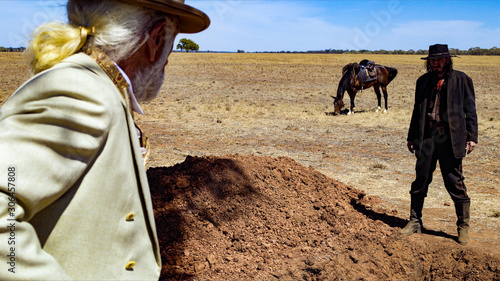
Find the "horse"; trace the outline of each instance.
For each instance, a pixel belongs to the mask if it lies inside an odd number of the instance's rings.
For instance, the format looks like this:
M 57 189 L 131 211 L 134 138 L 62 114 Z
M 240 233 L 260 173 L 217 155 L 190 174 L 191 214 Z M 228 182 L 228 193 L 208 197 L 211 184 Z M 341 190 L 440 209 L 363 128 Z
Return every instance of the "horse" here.
M 351 63 L 344 66 L 342 72 L 342 77 L 339 83 L 336 97 L 331 96 L 334 100 L 335 109 L 333 114 L 337 115 L 344 106 L 343 98 L 346 90 L 350 97 L 350 109 L 348 113 L 349 114 L 353 113 L 355 108 L 354 100 L 357 92 L 360 90 L 366 89 L 373 86 L 375 92 L 378 100 L 378 106 L 377 113 L 381 108 L 381 97 L 380 88 L 382 88 L 385 102 L 385 108 L 384 113 L 386 113 L 388 108 L 388 101 L 387 86 L 396 76 L 398 71 L 394 68 L 376 64 L 374 66 L 377 76 L 376 80 L 360 83 L 360 71 L 362 71 L 362 66 L 357 63 Z

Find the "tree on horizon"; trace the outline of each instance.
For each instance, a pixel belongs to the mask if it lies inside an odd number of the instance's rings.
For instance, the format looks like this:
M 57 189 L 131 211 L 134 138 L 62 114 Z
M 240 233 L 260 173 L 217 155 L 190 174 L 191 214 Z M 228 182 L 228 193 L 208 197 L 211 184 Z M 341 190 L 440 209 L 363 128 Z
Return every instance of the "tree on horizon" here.
M 199 45 L 195 43 L 195 42 L 191 40 L 186 38 L 182 38 L 182 40 L 181 38 L 178 45 L 177 43 L 176 49 L 185 50 L 186 52 L 193 51 L 198 51 L 199 49 Z

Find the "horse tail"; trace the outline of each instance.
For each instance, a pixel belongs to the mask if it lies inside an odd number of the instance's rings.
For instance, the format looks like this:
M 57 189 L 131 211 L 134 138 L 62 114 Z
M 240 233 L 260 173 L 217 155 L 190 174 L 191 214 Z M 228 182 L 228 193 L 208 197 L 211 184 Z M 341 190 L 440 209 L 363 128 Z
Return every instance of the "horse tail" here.
M 397 76 L 398 70 L 395 68 L 385 66 L 385 67 L 388 72 L 388 84 Z

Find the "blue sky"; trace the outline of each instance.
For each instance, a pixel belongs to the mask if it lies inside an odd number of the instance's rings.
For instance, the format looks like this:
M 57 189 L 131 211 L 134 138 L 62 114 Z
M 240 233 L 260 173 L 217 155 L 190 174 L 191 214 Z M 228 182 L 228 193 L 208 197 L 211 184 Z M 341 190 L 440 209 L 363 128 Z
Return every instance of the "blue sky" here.
M 189 38 L 199 44 L 200 50 L 223 51 L 243 50 L 248 52 L 261 51 L 301 51 L 330 49 L 369 50 L 392 50 L 427 49 L 429 45 L 436 43 L 446 43 L 452 48 L 466 50 L 472 47 L 490 48 L 500 46 L 500 1 L 422 1 L 396 0 L 380 1 L 298 0 L 294 1 L 284 0 L 265 1 L 249 0 L 212 1 L 208 0 L 186 0 L 186 4 L 199 8 L 210 16 L 212 23 L 208 30 L 198 34 L 181 34 L 178 38 Z M 18 47 L 25 46 L 31 32 L 39 24 L 48 21 L 66 21 L 64 0 L 0 0 L 0 46 Z

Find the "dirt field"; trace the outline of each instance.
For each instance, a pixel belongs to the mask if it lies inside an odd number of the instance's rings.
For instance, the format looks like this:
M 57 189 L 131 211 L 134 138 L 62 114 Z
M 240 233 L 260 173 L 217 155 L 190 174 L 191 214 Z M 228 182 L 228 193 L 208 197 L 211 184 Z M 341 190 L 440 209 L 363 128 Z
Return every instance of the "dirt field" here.
M 437 170 L 424 207 L 425 234 L 402 237 L 396 232 L 407 220 L 409 209 L 409 187 L 413 179 L 414 157 L 406 150 L 406 134 L 412 107 L 415 81 L 425 70 L 419 56 L 391 55 L 219 54 L 187 54 L 173 53 L 167 68 L 167 78 L 158 99 L 143 106 L 147 114 L 137 117 L 139 125 L 150 136 L 152 147 L 148 171 L 153 191 L 164 260 L 163 277 L 167 279 L 206 280 L 236 279 L 245 280 L 272 280 L 393 279 L 437 280 L 441 279 L 500 280 L 500 201 L 499 197 L 500 175 L 500 75 L 497 70 L 500 57 L 462 57 L 454 59 L 455 68 L 466 72 L 474 81 L 479 121 L 479 145 L 464 161 L 466 181 L 472 201 L 471 242 L 467 247 L 457 245 L 454 208 Z M 356 96 L 356 114 L 331 116 L 332 104 L 343 65 L 365 58 L 399 69 L 398 75 L 389 86 L 389 113 L 376 113 L 376 96 L 371 88 Z M 29 76 L 18 54 L 0 54 L 0 104 Z M 343 102 L 350 104 L 348 95 Z

